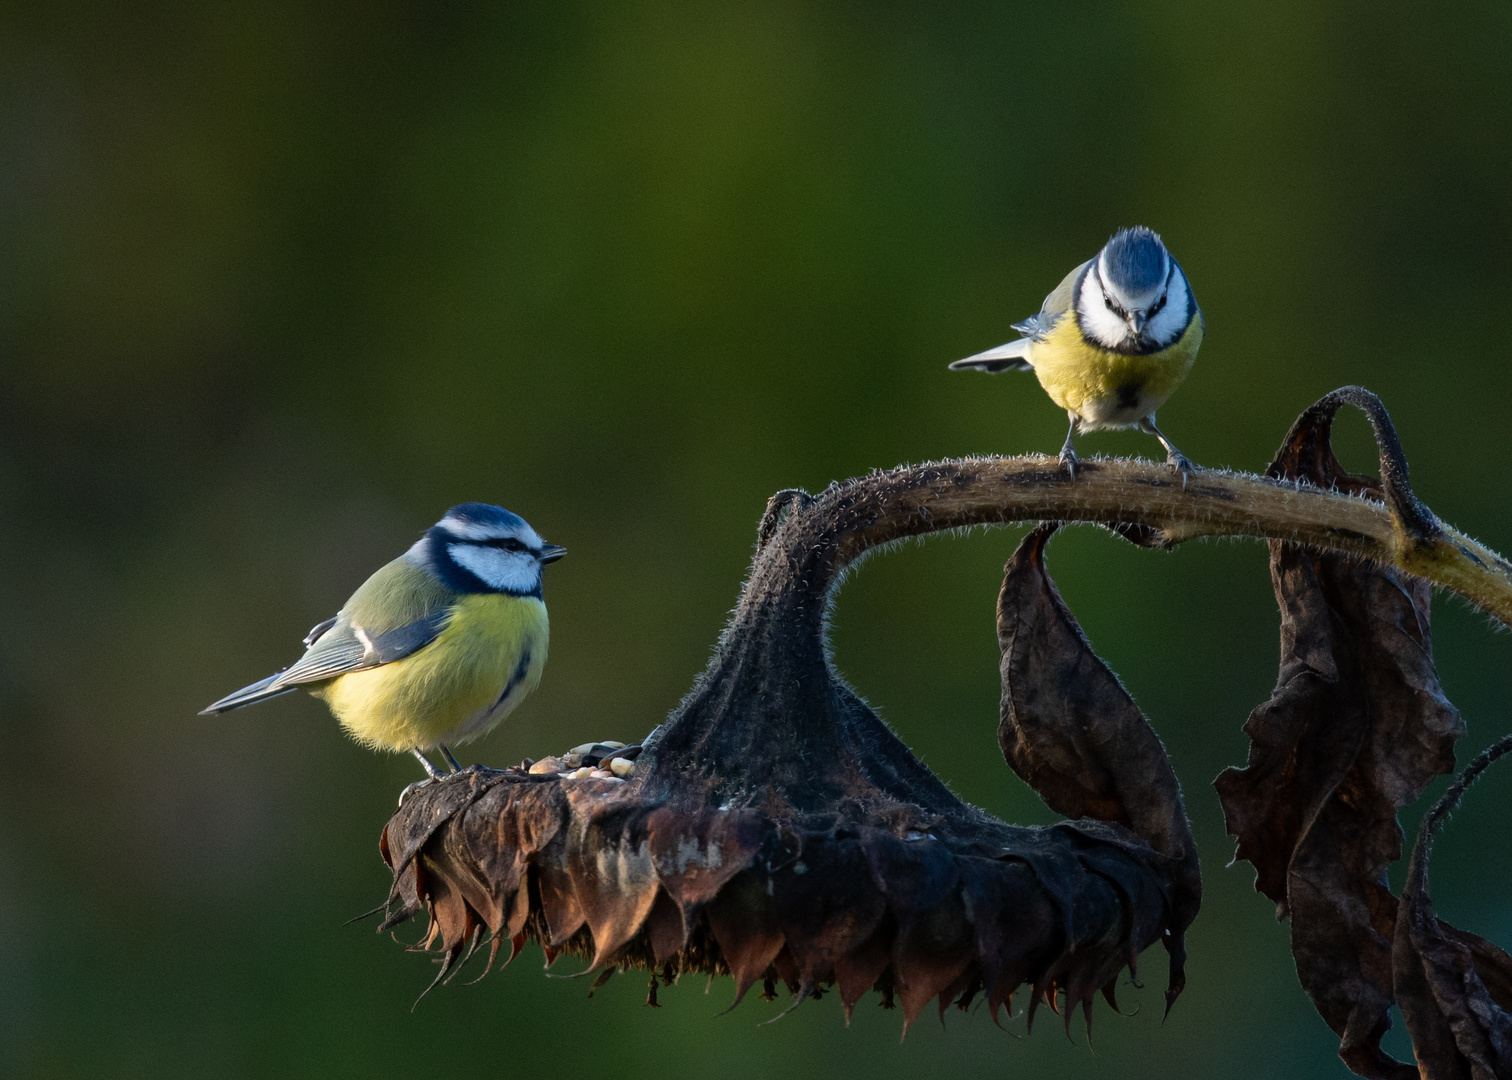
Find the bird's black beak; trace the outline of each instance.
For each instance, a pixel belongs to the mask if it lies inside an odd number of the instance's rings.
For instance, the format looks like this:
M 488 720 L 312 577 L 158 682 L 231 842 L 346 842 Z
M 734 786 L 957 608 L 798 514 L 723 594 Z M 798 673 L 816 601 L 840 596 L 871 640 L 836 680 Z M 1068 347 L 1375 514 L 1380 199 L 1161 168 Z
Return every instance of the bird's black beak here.
M 542 547 L 538 560 L 543 565 L 549 563 L 554 562 L 562 558 L 567 552 L 567 548 L 557 545 L 547 544 Z

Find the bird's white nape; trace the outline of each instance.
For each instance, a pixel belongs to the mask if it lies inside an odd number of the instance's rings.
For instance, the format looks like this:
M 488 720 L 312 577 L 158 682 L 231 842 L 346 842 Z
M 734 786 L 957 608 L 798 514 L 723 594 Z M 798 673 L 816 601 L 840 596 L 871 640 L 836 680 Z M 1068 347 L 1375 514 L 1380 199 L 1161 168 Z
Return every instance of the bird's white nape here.
M 529 551 L 512 551 L 469 543 L 449 543 L 446 547 L 447 553 L 456 564 L 474 575 L 491 589 L 517 594 L 527 594 L 535 592 L 541 584 L 541 566 L 535 555 Z

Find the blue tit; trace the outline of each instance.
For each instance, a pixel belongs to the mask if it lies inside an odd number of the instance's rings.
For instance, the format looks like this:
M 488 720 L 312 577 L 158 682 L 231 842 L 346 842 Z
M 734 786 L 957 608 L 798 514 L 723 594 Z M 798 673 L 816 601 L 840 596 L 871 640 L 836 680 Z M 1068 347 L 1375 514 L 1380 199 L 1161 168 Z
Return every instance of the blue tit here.
M 449 747 L 475 740 L 495 728 L 539 683 L 547 655 L 549 628 L 542 588 L 542 567 L 563 557 L 567 549 L 546 543 L 521 517 L 483 502 L 455 506 L 402 556 L 369 576 L 335 616 L 315 626 L 304 640 L 306 652 L 295 664 L 211 704 L 201 715 L 218 714 L 302 688 L 325 701 L 347 732 L 372 749 L 413 753 L 433 779 L 441 775 L 424 752 L 438 749 L 454 771 L 461 768 Z
M 1118 230 L 1095 257 L 1075 268 L 1046 298 L 1038 313 L 1013 326 L 1021 338 L 950 364 L 950 369 L 1032 370 L 1051 400 L 1067 411 L 1071 426 L 1059 456 L 1073 476 L 1078 462 L 1073 443 L 1078 432 L 1136 427 L 1156 437 L 1167 452 L 1168 462 L 1180 472 L 1184 483 L 1194 467 L 1156 425 L 1156 411 L 1182 383 L 1194 363 L 1204 332 L 1204 320 L 1185 275 L 1157 234 L 1142 226 Z

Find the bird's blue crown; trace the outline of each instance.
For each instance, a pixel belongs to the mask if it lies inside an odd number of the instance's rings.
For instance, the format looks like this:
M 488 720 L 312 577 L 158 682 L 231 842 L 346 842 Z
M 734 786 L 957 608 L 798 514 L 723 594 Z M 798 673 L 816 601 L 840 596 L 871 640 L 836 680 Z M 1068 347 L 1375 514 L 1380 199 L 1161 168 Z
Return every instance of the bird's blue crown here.
M 443 520 L 467 526 L 474 526 L 502 530 L 529 528 L 528 524 L 521 517 L 499 506 L 477 502 L 469 502 L 455 506 L 448 510 Z
M 545 543 L 524 519 L 499 506 L 474 502 L 453 506 L 412 549 L 412 558 L 425 566 L 446 586 L 460 593 L 501 592 L 517 596 L 541 596 L 540 558 Z
M 1103 261 L 1110 284 L 1129 295 L 1139 295 L 1154 289 L 1162 284 L 1169 270 L 1169 257 L 1159 236 L 1145 226 L 1120 229 L 1105 245 Z

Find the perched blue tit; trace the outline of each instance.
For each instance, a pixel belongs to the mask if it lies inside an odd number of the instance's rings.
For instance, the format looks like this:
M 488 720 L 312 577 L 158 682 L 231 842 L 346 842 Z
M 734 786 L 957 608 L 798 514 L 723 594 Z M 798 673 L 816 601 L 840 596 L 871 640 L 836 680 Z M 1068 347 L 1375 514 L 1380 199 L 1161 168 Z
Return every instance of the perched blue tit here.
M 335 616 L 315 626 L 304 640 L 307 650 L 295 664 L 211 704 L 200 715 L 218 714 L 302 688 L 326 702 L 347 732 L 368 748 L 413 753 L 433 780 L 441 775 L 424 751 L 439 750 L 454 771 L 461 768 L 449 747 L 475 740 L 495 728 L 539 683 L 547 655 L 549 628 L 542 588 L 542 567 L 561 558 L 567 549 L 546 543 L 523 519 L 505 509 L 482 503 L 467 503 L 454 507 L 404 554 L 369 576 Z
M 1182 383 L 1194 362 L 1204 334 L 1204 320 L 1184 274 L 1157 234 L 1142 226 L 1118 230 L 1095 257 L 1075 268 L 1046 299 L 1038 313 L 1013 326 L 1023 337 L 948 365 L 951 369 L 1032 370 L 1051 400 L 1067 411 L 1071 426 L 1059 456 L 1074 477 L 1078 460 L 1073 443 L 1078 432 L 1136 427 L 1156 437 L 1168 453 L 1168 462 L 1182 474 L 1183 485 L 1194 467 L 1156 425 L 1156 411 Z

